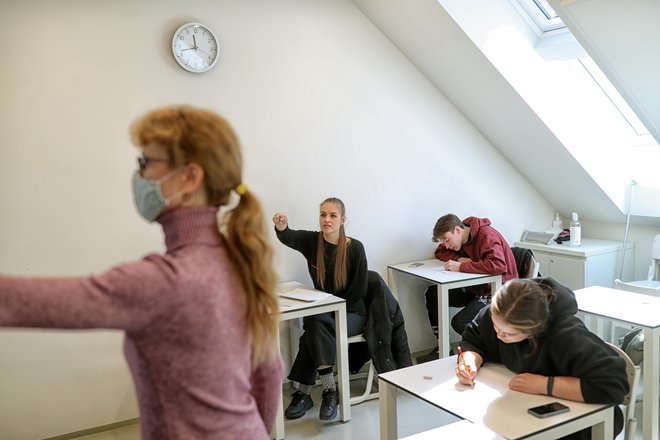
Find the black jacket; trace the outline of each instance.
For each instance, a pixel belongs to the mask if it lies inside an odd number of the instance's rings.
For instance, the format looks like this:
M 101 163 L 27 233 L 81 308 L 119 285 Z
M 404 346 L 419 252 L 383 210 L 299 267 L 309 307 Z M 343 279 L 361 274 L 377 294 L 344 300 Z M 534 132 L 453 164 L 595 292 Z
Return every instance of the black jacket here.
M 367 321 L 363 335 L 367 342 L 365 348 L 365 344 L 350 344 L 349 349 L 349 367 L 351 372 L 357 372 L 371 358 L 378 373 L 386 372 L 412 365 L 407 336 L 405 329 L 404 320 L 398 302 L 383 279 L 377 272 L 369 271 L 367 293 L 365 300 L 367 307 Z

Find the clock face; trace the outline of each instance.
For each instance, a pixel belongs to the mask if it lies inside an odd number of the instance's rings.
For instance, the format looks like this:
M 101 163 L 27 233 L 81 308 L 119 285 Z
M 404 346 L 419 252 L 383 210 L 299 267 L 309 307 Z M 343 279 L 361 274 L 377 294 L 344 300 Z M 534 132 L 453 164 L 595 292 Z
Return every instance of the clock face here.
M 199 23 L 186 23 L 179 28 L 175 33 L 172 42 L 172 50 L 174 57 L 180 66 L 188 71 L 198 73 L 204 72 L 211 69 L 215 64 L 219 57 L 219 53 L 217 40 L 214 34 L 205 26 Z

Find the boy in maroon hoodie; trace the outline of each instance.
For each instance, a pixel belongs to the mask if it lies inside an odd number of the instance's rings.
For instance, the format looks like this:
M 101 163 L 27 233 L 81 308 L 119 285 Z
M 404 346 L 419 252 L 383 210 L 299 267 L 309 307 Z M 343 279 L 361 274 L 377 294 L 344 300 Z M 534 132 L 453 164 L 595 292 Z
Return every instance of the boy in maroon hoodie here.
M 516 262 L 510 247 L 504 238 L 491 224 L 490 220 L 486 218 L 471 217 L 461 220 L 454 214 L 445 214 L 435 223 L 432 241 L 439 243 L 434 256 L 444 262 L 445 270 L 472 273 L 502 275 L 502 283 L 518 276 Z M 479 310 L 490 303 L 491 290 L 489 284 L 485 284 L 459 289 L 449 290 L 449 307 L 464 307 L 452 318 L 451 327 L 460 335 L 468 323 L 475 317 Z M 428 315 L 434 334 L 438 336 L 437 293 L 437 285 L 428 287 L 425 294 Z M 438 359 L 438 347 L 430 352 L 417 358 L 418 363 Z

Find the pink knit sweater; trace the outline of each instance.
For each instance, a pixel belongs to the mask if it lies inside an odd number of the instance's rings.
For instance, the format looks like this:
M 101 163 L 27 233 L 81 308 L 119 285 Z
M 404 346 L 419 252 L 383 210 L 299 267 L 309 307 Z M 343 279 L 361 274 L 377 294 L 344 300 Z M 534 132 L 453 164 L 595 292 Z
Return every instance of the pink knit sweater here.
M 140 409 L 142 438 L 152 440 L 249 439 L 268 439 L 280 400 L 283 367 L 281 359 L 251 371 L 251 339 L 245 320 L 246 302 L 236 287 L 239 281 L 223 246 L 223 240 L 217 229 L 217 210 L 213 208 L 178 209 L 159 219 L 165 234 L 167 249 L 166 255 L 149 255 L 140 261 L 118 266 L 101 275 L 75 278 L 24 278 L 0 276 L 0 326 L 72 329 L 108 328 L 125 330 L 124 352 L 134 378 Z

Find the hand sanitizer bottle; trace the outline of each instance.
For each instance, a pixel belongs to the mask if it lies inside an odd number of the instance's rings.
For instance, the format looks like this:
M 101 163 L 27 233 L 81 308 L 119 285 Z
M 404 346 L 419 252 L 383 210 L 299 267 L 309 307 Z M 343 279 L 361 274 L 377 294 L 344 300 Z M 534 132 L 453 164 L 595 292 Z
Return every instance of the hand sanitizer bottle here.
M 570 225 L 570 246 L 581 246 L 581 225 L 578 218 L 578 214 L 576 212 L 572 212 L 572 217 Z
M 556 212 L 555 217 L 552 223 L 552 229 L 561 232 L 562 228 L 562 220 L 560 217 L 558 212 Z

